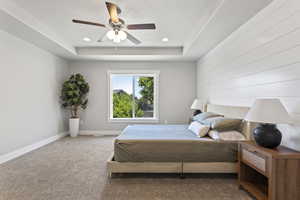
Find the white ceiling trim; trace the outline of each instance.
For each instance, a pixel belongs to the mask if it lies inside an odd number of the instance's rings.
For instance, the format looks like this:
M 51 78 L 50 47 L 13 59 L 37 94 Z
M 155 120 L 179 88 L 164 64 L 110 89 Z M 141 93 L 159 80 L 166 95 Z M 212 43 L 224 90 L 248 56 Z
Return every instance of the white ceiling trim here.
M 52 31 L 46 26 L 40 22 L 35 18 L 23 9 L 19 7 L 13 2 L 9 0 L 0 0 L 0 10 L 2 17 L 0 27 L 1 28 L 6 31 L 19 36 L 23 39 L 27 40 L 29 38 L 22 38 L 22 32 L 18 31 L 18 30 L 10 28 L 8 22 L 15 22 L 15 26 L 23 27 L 23 31 L 32 31 L 32 35 L 40 35 L 41 38 L 47 38 L 58 46 L 65 49 L 61 51 L 66 51 L 71 54 L 75 55 L 76 53 L 75 48 L 71 45 L 67 43 L 56 34 Z M 31 40 L 33 39 L 29 39 L 29 41 Z M 37 40 L 39 39 L 38 37 Z
M 184 45 L 183 54 L 186 54 L 190 49 L 194 43 L 198 40 L 201 34 L 207 26 L 216 15 L 221 7 L 223 6 L 225 0 L 220 0 L 217 5 L 216 7 L 212 13 L 209 18 L 206 22 L 200 29 L 195 36 L 196 37 L 191 38 L 191 40 L 188 40 Z
M 191 43 L 190 46 L 185 46 L 184 51 L 184 55 L 187 56 L 196 57 L 200 58 L 205 55 L 228 37 L 242 25 L 244 24 L 264 8 L 272 2 L 272 0 L 221 0 L 221 2 L 215 11 L 206 25 L 199 33 L 198 38 Z
M 107 61 L 188 61 L 195 62 L 198 60 L 195 58 L 192 59 L 192 58 L 174 55 L 129 55 L 82 55 L 72 58 L 72 60 L 88 60 Z
M 113 55 L 111 56 L 120 55 L 140 56 L 139 55 L 145 56 L 150 55 L 148 56 L 159 55 L 173 55 L 182 56 L 183 48 L 181 47 L 130 47 L 78 47 L 76 48 L 78 56 L 79 55 L 89 55 L 93 56 L 100 55 L 98 56 L 105 55 Z

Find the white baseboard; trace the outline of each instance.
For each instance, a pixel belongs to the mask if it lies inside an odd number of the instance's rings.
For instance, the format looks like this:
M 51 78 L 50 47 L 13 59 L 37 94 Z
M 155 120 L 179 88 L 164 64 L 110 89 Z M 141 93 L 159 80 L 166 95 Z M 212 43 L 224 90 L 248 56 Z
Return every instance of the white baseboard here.
M 123 131 L 119 130 L 81 130 L 79 133 L 79 135 L 85 135 L 100 136 L 114 136 L 121 135 L 119 134 Z
M 16 150 L 12 152 L 2 155 L 0 155 L 0 164 L 2 164 L 6 162 L 21 156 L 32 151 L 37 149 L 46 145 L 62 138 L 66 136 L 68 134 L 66 133 L 63 133 L 56 135 L 43 140 L 38 142 L 24 147 Z

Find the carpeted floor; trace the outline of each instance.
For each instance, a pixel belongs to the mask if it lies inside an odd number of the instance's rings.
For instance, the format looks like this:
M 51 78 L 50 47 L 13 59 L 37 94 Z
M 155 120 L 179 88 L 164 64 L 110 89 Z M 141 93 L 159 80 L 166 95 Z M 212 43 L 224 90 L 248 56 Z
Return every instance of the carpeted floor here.
M 40 149 L 4 164 L 0 166 L 0 200 L 97 200 L 101 199 L 106 200 L 178 200 L 239 200 L 252 200 L 244 191 L 238 190 L 236 177 L 227 175 L 188 175 L 186 179 L 179 179 L 177 175 L 141 174 L 135 175 L 124 175 L 118 176 L 112 179 L 107 179 L 106 168 L 106 161 L 110 155 L 113 149 L 113 137 L 87 137 L 82 136 L 77 138 L 66 138 L 48 145 Z

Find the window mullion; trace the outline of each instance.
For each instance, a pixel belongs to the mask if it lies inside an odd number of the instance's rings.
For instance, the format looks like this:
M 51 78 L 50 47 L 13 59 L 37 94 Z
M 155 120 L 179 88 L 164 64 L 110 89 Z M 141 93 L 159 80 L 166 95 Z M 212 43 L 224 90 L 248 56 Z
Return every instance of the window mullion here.
M 133 76 L 132 81 L 133 81 L 132 88 L 132 96 L 133 100 L 132 107 L 132 113 L 133 111 L 132 115 L 134 119 L 136 117 L 135 114 L 135 108 L 136 110 L 135 105 L 135 82 L 136 78 L 137 77 Z

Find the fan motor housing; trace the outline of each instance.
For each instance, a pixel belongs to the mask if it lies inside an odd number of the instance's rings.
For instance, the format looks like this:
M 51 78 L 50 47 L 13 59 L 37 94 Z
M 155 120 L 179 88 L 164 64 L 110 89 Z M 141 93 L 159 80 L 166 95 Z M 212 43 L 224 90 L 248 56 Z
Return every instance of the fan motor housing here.
M 110 19 L 109 21 L 109 25 L 114 29 L 119 29 L 124 28 L 125 22 L 123 19 L 119 18 L 119 22 L 116 23 L 114 22 Z

